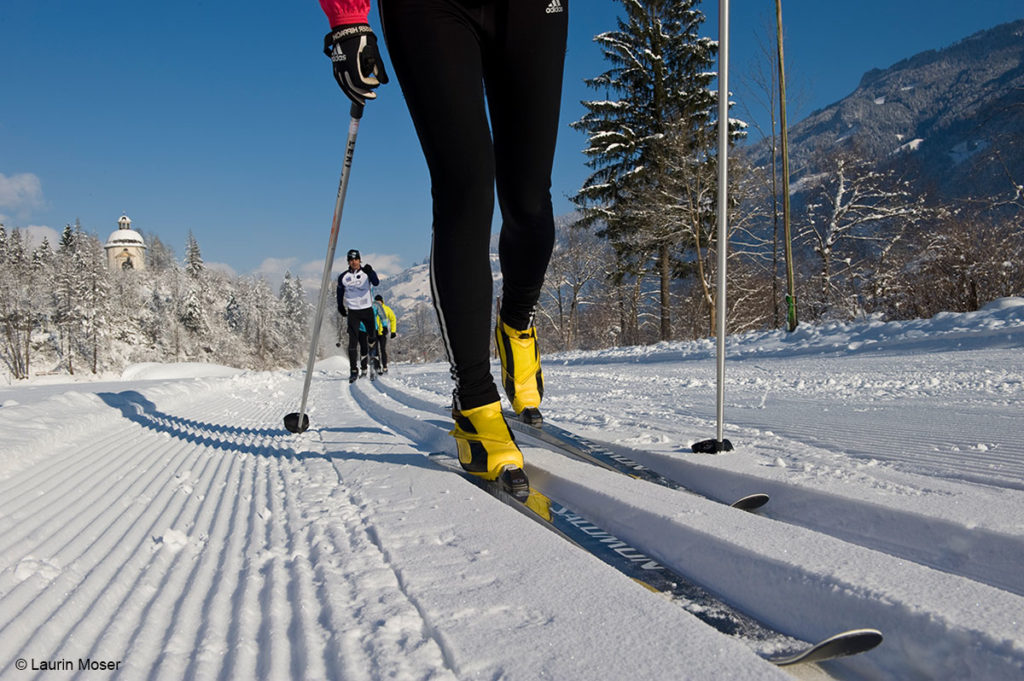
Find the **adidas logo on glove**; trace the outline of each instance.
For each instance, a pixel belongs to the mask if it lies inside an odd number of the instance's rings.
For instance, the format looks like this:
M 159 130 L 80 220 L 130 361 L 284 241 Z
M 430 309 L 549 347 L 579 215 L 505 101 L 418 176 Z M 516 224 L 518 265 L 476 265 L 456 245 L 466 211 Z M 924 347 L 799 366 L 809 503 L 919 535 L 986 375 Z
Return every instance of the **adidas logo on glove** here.
M 557 13 L 561 13 L 565 10 L 562 5 L 561 0 L 552 0 L 546 9 L 546 13 L 550 14 Z

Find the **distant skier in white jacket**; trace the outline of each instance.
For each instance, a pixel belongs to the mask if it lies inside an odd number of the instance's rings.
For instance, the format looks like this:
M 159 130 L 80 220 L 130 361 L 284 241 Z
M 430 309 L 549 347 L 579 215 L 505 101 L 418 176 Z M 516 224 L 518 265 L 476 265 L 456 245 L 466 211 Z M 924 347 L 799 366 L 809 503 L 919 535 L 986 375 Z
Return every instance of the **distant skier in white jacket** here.
M 359 250 L 351 249 L 347 255 L 349 269 L 338 277 L 337 298 L 338 312 L 347 319 L 348 345 L 348 353 L 350 365 L 350 384 L 359 378 L 359 356 L 371 356 L 379 371 L 376 349 L 377 338 L 374 320 L 371 287 L 379 285 L 379 277 L 369 264 L 362 265 Z M 361 321 L 367 332 L 361 340 L 359 330 Z M 367 368 L 365 363 L 362 367 L 364 374 Z

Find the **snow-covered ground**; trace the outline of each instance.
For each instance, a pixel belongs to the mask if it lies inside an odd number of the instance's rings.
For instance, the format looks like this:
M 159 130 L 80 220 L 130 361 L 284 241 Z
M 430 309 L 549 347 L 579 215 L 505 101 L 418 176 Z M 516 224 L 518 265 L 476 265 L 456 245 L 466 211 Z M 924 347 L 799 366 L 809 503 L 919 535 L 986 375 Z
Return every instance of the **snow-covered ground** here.
M 447 366 L 400 365 L 379 382 L 349 385 L 341 359 L 320 362 L 310 397 L 311 430 L 297 437 L 282 430 L 282 416 L 297 408 L 302 372 L 252 373 L 211 366 L 135 366 L 119 380 L 68 384 L 39 382 L 0 388 L 0 679 L 20 679 L 786 679 L 790 674 L 762 660 L 766 645 L 725 636 L 661 594 L 650 592 L 450 472 L 425 455 L 451 447 L 444 410 L 450 389 Z M 688 445 L 715 435 L 714 342 L 679 343 L 545 357 L 545 413 L 551 422 L 617 449 L 702 494 L 673 491 L 574 461 L 521 438 L 532 480 L 609 531 L 704 586 L 740 610 L 793 637 L 812 641 L 846 628 L 877 627 L 886 639 L 875 651 L 797 672 L 846 679 L 1024 679 L 1024 298 L 999 300 L 980 312 L 910 322 L 838 324 L 729 338 L 725 430 L 736 451 L 718 455 L 693 455 Z M 750 492 L 767 492 L 772 501 L 755 515 L 721 504 Z M 110 662 L 111 669 L 82 670 L 79 660 Z

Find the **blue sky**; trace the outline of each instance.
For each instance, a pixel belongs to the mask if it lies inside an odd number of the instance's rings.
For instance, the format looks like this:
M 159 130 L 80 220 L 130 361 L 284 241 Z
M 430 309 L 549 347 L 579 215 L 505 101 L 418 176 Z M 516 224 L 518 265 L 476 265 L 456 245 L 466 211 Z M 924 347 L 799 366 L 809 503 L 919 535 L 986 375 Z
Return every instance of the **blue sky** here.
M 125 212 L 144 233 L 155 234 L 181 256 L 189 229 L 196 235 L 205 260 L 241 273 L 262 273 L 276 283 L 287 267 L 314 286 L 322 268 L 347 129 L 349 105 L 335 84 L 320 46 L 328 25 L 316 0 L 275 1 L 197 0 L 157 3 L 120 0 L 3 0 L 0 19 L 0 223 L 51 235 L 78 218 L 85 229 L 105 239 Z M 921 51 L 945 46 L 977 31 L 1024 16 L 1019 0 L 830 2 L 787 0 L 783 1 L 792 122 L 851 93 L 866 70 L 885 67 Z M 360 130 L 338 249 L 359 248 L 382 273 L 395 273 L 424 259 L 429 248 L 430 212 L 428 176 L 398 86 L 393 82 L 369 105 Z M 553 192 L 556 215 L 570 211 L 569 199 L 588 175 L 581 152 L 585 139 L 567 126 L 584 112 L 578 101 L 596 96 L 581 82 L 607 69 L 592 35 L 613 28 L 621 5 L 613 0 L 571 0 L 569 44 Z M 731 0 L 731 82 L 736 116 L 755 123 L 765 117 L 743 80 L 760 58 L 775 14 L 773 0 Z M 704 0 L 706 36 L 717 37 L 718 1 Z

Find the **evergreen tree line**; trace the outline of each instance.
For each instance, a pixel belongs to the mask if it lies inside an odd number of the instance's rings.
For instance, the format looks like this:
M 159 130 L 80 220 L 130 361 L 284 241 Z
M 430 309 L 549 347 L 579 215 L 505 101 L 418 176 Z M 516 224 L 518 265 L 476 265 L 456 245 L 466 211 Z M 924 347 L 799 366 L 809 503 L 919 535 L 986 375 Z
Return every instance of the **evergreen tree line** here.
M 298 366 L 308 351 L 308 321 L 312 312 L 299 279 L 288 273 L 276 295 L 263 278 L 235 277 L 205 267 L 197 241 L 189 233 L 184 260 L 179 263 L 171 250 L 155 236 L 147 236 L 146 269 L 108 271 L 104 251 L 98 238 L 77 224 L 65 227 L 56 248 L 46 239 L 33 249 L 20 229 L 0 230 L 0 356 L 9 375 L 18 379 L 41 373 L 97 373 L 121 370 L 129 364 L 143 362 L 209 362 L 250 369 L 266 369 Z
M 545 349 L 592 349 L 714 335 L 717 240 L 717 92 L 711 91 L 718 43 L 698 35 L 704 19 L 697 0 L 620 0 L 623 10 L 616 30 L 596 36 L 610 68 L 587 83 L 600 94 L 572 126 L 588 135 L 584 153 L 592 173 L 575 197 L 579 212 L 562 220 L 538 318 Z M 846 320 L 870 314 L 889 319 L 927 317 L 941 311 L 970 311 L 998 297 L 1024 294 L 1024 186 L 1008 176 L 1006 195 L 948 204 L 932 200 L 891 169 L 850 145 L 817 151 L 802 174 L 805 180 L 793 190 L 792 235 L 796 301 L 801 321 Z M 729 156 L 727 286 L 727 327 L 730 332 L 784 327 L 787 295 L 777 166 L 755 168 L 737 147 Z M 745 137 L 746 124 L 729 119 L 731 141 Z

